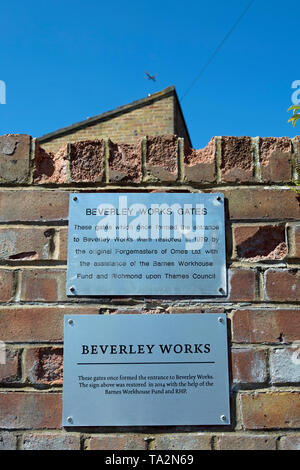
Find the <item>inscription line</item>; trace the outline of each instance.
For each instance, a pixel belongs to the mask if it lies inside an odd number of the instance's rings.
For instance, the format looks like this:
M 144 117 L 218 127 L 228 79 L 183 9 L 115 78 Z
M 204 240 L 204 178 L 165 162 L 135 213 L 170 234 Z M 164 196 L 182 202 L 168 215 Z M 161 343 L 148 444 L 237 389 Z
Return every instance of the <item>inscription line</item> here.
M 204 361 L 198 362 L 194 361 L 188 362 L 183 361 L 177 362 L 172 362 L 174 361 L 170 362 L 124 362 L 116 363 L 118 362 L 108 363 L 98 363 L 94 362 L 90 363 L 83 362 L 85 363 L 77 363 L 77 365 L 130 365 L 139 365 L 150 364 L 154 365 L 161 364 L 213 364 L 216 362 L 214 361 Z

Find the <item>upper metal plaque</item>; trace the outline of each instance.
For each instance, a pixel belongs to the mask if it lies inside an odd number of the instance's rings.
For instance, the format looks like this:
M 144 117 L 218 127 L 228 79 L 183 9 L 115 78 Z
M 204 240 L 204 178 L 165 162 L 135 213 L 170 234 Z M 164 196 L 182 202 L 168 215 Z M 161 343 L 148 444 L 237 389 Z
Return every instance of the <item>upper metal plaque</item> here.
M 224 222 L 224 194 L 144 193 L 77 193 L 70 195 L 69 216 L 67 288 L 67 295 L 180 295 L 215 296 L 226 295 L 225 229 Z
M 63 426 L 128 426 L 151 425 L 230 425 L 228 360 L 226 314 L 199 314 L 147 315 L 119 314 L 115 315 L 65 315 L 63 399 Z

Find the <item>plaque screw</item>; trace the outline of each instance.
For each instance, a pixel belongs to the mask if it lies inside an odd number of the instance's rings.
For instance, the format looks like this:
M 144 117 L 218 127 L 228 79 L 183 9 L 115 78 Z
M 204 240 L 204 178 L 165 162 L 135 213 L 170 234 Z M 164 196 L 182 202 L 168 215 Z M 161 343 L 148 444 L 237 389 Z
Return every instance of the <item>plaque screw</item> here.
M 78 200 L 77 196 L 74 196 L 73 199 L 73 201 L 77 201 Z
M 70 325 L 73 325 L 73 320 L 71 319 L 69 319 L 68 322 Z
M 220 417 L 221 421 L 226 421 L 226 416 L 225 415 L 221 415 Z
M 75 287 L 73 286 L 71 286 L 69 290 L 70 290 L 70 292 L 74 293 L 75 291 Z
M 67 417 L 67 422 L 69 423 L 73 423 L 73 421 L 72 417 L 68 416 L 70 417 Z
M 224 292 L 222 287 L 221 287 L 217 290 L 222 294 L 224 293 Z
M 217 196 L 216 200 L 217 198 L 217 202 L 218 200 L 219 202 L 223 199 L 219 196 Z
M 218 321 L 219 323 L 223 323 L 223 318 L 222 317 L 218 317 Z

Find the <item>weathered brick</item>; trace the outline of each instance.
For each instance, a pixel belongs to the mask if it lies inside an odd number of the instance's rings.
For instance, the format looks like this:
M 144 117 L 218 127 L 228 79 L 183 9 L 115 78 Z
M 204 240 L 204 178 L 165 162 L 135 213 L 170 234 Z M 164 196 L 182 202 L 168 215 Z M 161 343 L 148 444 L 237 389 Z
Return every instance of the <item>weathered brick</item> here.
M 300 450 L 300 435 L 299 433 L 297 434 L 288 434 L 284 436 L 281 437 L 279 441 L 279 449 L 282 450 Z
M 47 153 L 39 144 L 36 139 L 35 144 L 34 167 L 33 176 L 33 180 L 34 184 L 60 184 L 68 182 L 67 181 L 68 148 L 67 143 L 54 154 L 51 152 Z
M 19 365 L 20 357 L 20 352 L 17 350 L 11 349 L 7 347 L 0 348 L 0 383 L 12 383 L 20 381 Z
M 238 384 L 260 383 L 264 383 L 267 379 L 266 355 L 264 351 L 251 348 L 235 348 L 231 350 L 231 357 L 232 369 L 233 383 Z
M 260 154 L 261 176 L 263 182 L 290 182 L 292 177 L 292 149 L 291 140 L 287 137 L 268 137 L 264 138 L 260 138 Z
M 195 306 L 191 305 L 181 306 L 172 306 L 174 305 L 165 308 L 167 313 L 173 313 L 171 314 L 177 313 L 183 314 L 185 313 L 189 314 L 197 313 L 195 314 L 206 313 L 224 313 L 225 311 L 224 307 L 217 307 L 213 306 L 209 307 L 205 306 Z M 162 307 L 158 306 L 157 307 L 156 306 L 158 314 L 160 309 L 162 312 Z
M 130 307 L 128 308 L 120 306 L 121 307 L 113 308 L 115 307 L 105 308 L 105 313 L 110 314 L 108 315 L 129 314 L 134 314 L 132 315 L 142 314 L 145 312 L 144 311 L 141 307 L 139 308 L 140 307 L 133 308 L 135 307 Z M 118 302 L 120 305 L 122 304 L 121 299 L 119 299 Z
M 21 288 L 20 301 L 41 301 L 48 302 L 61 301 L 66 299 L 65 288 L 66 290 L 66 274 L 65 270 L 57 269 L 27 269 L 22 271 L 21 278 Z
M 223 136 L 221 143 L 221 168 L 222 180 L 228 182 L 243 182 L 254 181 L 253 168 L 252 148 L 251 143 L 251 138 L 245 136 L 239 137 L 227 136 Z
M 29 228 L 19 227 L 13 227 L 9 228 L 0 228 L 0 259 L 5 260 L 17 261 L 24 260 L 51 259 L 53 256 L 54 245 L 53 247 L 53 239 L 55 232 L 55 228 L 27 227 Z
M 11 300 L 13 295 L 14 289 L 14 275 L 13 271 L 1 269 L 0 272 L 0 302 L 7 302 Z
M 265 310 L 259 309 L 257 310 L 238 310 L 234 313 L 232 321 L 233 337 L 233 341 L 240 343 L 273 343 L 290 342 L 298 340 L 300 336 L 300 310 L 293 310 L 283 309 L 277 310 L 273 309 Z
M 300 383 L 300 341 L 294 344 L 290 347 L 279 348 L 273 349 L 270 355 L 270 374 L 272 383 Z
M 105 434 L 103 435 L 93 436 L 86 441 L 86 449 L 89 450 L 146 450 L 146 442 L 143 436 L 136 434 L 117 435 L 109 434 Z
M 285 229 L 284 225 L 251 226 L 238 226 L 234 227 L 234 235 L 236 255 L 238 258 L 250 261 L 271 260 L 283 259 L 287 254 L 287 247 L 285 239 Z
M 296 220 L 300 218 L 300 206 L 297 194 L 289 189 L 257 188 L 243 188 L 239 187 L 230 189 L 222 190 L 228 204 L 228 215 L 230 219 L 235 220 L 251 221 L 259 219 L 263 221 L 274 220 Z M 212 192 L 221 192 L 217 189 Z
M 256 274 L 254 270 L 248 269 L 235 269 L 229 271 L 228 279 L 229 289 L 229 301 L 251 301 L 255 300 L 256 292 Z
M 13 434 L 10 432 L 0 432 L 0 450 L 16 450 L 17 442 L 17 437 Z
M 25 371 L 27 379 L 31 384 L 48 385 L 62 385 L 63 377 L 63 348 L 57 347 L 38 347 L 27 349 L 25 353 Z
M 271 392 L 241 393 L 241 401 L 242 423 L 246 429 L 292 429 L 300 427 L 300 392 L 292 391 L 287 392 Z
M 177 137 L 173 135 L 164 135 L 156 137 L 147 137 L 147 154 L 146 161 L 147 175 L 147 180 L 163 182 L 169 182 L 176 181 L 178 176 Z
M 71 307 L 66 308 L 62 307 L 43 307 L 25 306 L 27 307 L 7 308 L 3 308 L 0 312 L 1 338 L 7 342 L 59 342 L 63 340 L 63 319 L 65 314 L 97 314 L 100 308 L 94 307 Z
M 62 261 L 66 261 L 67 260 L 68 250 L 68 228 L 66 227 L 61 227 L 59 230 L 59 238 L 58 255 L 58 259 Z
M 61 427 L 62 401 L 61 393 L 14 392 L 0 392 L 0 428 L 11 429 L 53 429 Z
M 218 435 L 216 438 L 216 449 L 220 450 L 276 450 L 276 439 L 274 436 L 264 435 L 258 435 L 230 433 L 231 434 Z
M 108 143 L 109 147 L 109 182 L 114 183 L 123 182 L 139 183 L 141 180 L 141 141 L 139 138 L 134 144 L 114 143 L 110 139 Z
M 29 174 L 30 156 L 30 149 L 31 139 L 29 135 L 19 134 L 11 135 L 6 135 L 0 136 L 0 183 L 11 183 L 18 184 L 27 182 Z
M 23 440 L 23 450 L 80 450 L 80 435 L 71 435 L 67 433 L 25 433 Z
M 300 258 L 300 225 L 297 225 L 291 228 L 291 229 L 293 240 L 292 247 L 293 245 L 292 253 L 289 254 L 292 256 L 298 258 Z
M 85 141 L 80 141 L 70 144 L 70 170 L 71 180 L 75 182 L 102 182 L 103 178 L 103 140 L 83 140 Z
M 68 192 L 64 191 L 38 190 L 25 190 L 21 191 L 17 190 L 0 190 L 0 222 L 23 221 L 55 221 L 68 220 L 68 204 L 69 196 Z
M 185 145 L 184 149 L 185 179 L 191 182 L 211 182 L 215 181 L 215 140 L 213 137 L 206 147 L 198 150 L 193 149 Z
M 155 437 L 155 450 L 211 450 L 211 436 L 205 434 L 201 434 L 181 434 L 163 435 Z
M 268 269 L 265 274 L 265 285 L 266 299 L 273 301 L 285 302 L 290 301 L 296 301 L 300 300 L 300 270 L 296 269 L 280 270 L 272 269 Z

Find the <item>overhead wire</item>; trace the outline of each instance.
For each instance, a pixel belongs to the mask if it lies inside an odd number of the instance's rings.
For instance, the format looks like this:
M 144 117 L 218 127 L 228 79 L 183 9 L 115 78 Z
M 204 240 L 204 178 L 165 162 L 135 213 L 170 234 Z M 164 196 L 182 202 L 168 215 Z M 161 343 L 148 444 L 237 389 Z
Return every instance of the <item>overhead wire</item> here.
M 180 101 L 182 101 L 193 87 L 200 77 L 204 72 L 208 66 L 220 50 L 226 41 L 230 36 L 241 20 L 245 15 L 255 0 L 251 0 L 243 11 L 235 21 L 228 32 L 227 33 L 215 49 L 206 62 L 200 70 L 200 71 L 188 87 L 182 96 L 181 95 Z

